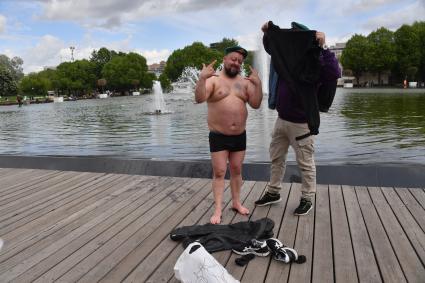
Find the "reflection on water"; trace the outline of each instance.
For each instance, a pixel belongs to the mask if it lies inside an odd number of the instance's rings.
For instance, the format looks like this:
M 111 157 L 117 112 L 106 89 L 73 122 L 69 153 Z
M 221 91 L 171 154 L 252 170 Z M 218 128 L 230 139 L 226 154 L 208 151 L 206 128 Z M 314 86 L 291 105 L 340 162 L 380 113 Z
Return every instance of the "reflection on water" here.
M 98 155 L 140 158 L 171 159 L 209 159 L 208 132 L 206 121 L 206 104 L 194 105 L 191 93 L 165 95 L 166 108 L 172 113 L 168 115 L 144 115 L 152 111 L 154 103 L 154 96 L 150 95 L 34 105 L 19 108 L 14 106 L 0 107 L 0 154 L 48 155 Z M 334 103 L 329 113 L 322 114 L 320 132 L 316 139 L 316 159 L 319 164 L 395 162 L 425 163 L 425 93 L 354 93 L 339 88 Z M 249 119 L 247 127 L 248 141 L 247 160 L 251 162 L 269 161 L 268 146 L 276 115 L 275 111 L 267 109 L 267 96 L 259 110 L 249 110 Z M 295 160 L 292 151 L 289 156 L 289 160 Z
M 347 118 L 349 130 L 356 134 L 354 136 L 362 136 L 369 137 L 374 142 L 389 143 L 396 148 L 406 148 L 420 146 L 425 146 L 425 123 L 424 119 L 425 109 L 425 94 L 360 94 L 358 95 L 348 95 L 340 112 Z

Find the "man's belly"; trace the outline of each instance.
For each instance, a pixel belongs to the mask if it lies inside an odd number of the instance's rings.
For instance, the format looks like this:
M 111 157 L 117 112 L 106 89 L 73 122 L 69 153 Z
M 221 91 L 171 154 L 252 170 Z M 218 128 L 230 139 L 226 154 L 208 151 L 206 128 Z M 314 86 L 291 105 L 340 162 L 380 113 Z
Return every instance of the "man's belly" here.
M 222 107 L 211 107 L 209 104 L 208 111 L 208 125 L 210 130 L 213 131 L 219 132 L 226 135 L 238 135 L 244 132 L 246 127 L 247 114 L 247 110 L 245 105 L 235 107 L 235 105 L 222 105 Z M 218 106 L 217 104 L 213 106 Z

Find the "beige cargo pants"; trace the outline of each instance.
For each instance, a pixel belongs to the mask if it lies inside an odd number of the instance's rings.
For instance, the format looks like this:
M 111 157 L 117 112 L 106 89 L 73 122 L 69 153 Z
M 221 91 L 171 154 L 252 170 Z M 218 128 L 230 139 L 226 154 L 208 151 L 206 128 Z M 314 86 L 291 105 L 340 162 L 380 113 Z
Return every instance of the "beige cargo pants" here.
M 294 149 L 297 163 L 302 175 L 302 197 L 309 199 L 313 197 L 316 191 L 316 169 L 314 159 L 314 137 L 310 136 L 297 140 L 296 138 L 304 135 L 310 132 L 307 123 L 293 123 L 282 119 L 278 117 L 275 123 L 272 135 L 272 140 L 269 148 L 271 163 L 271 171 L 270 182 L 267 191 L 271 193 L 279 193 L 281 186 L 281 182 L 284 176 L 286 165 L 286 160 L 289 147 L 290 146 Z

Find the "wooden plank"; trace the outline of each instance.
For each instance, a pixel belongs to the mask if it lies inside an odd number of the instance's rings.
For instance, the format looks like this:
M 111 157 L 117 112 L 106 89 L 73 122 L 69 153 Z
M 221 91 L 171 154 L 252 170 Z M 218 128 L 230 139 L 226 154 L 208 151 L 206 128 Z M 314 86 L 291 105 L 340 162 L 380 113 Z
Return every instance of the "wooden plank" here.
M 333 251 L 334 256 L 333 261 L 335 277 L 335 282 L 354 283 L 358 282 L 357 272 L 351 238 L 345 206 L 341 186 L 333 185 L 329 185 L 329 192 L 331 215 L 332 223 L 331 221 L 332 229 Z M 312 269 L 315 270 L 315 265 Z M 316 218 L 320 221 L 319 217 Z
M 406 279 L 400 266 L 385 230 L 380 220 L 375 207 L 371 200 L 370 196 L 366 187 L 356 187 L 356 193 L 371 241 L 381 274 L 384 282 L 392 282 L 396 283 L 406 282 Z
M 416 188 L 412 188 L 408 190 L 410 191 L 410 192 L 422 207 L 423 208 L 425 209 L 425 191 L 421 189 Z
M 54 265 L 61 261 L 56 258 L 52 257 L 65 246 L 70 243 L 78 241 L 78 237 L 97 225 L 99 222 L 108 218 L 114 210 L 111 209 L 109 213 L 105 213 L 91 220 L 55 242 L 50 244 L 49 246 L 37 253 L 32 255 L 17 265 L 7 270 L 1 276 L 12 282 L 21 282 L 32 281 L 32 279 L 26 280 L 27 277 L 34 278 L 35 274 L 33 271 L 35 266 L 38 268 L 43 267 L 43 263 L 49 258 L 55 262 Z M 132 181 L 123 185 L 119 184 L 115 184 L 115 190 L 109 195 L 104 197 L 105 206 L 108 200 L 112 200 L 121 194 L 125 194 L 126 198 L 130 197 L 135 191 L 131 189 L 140 182 L 139 181 L 137 176 L 130 177 Z M 122 206 L 118 208 L 112 207 L 118 210 L 122 208 Z
M 127 275 L 133 271 L 143 259 L 149 256 L 150 252 L 156 247 L 165 239 L 167 239 L 173 227 L 174 227 L 188 216 L 195 205 L 195 207 L 211 192 L 205 187 L 211 183 L 206 179 L 202 179 L 198 183 L 194 184 L 201 189 L 191 198 L 169 218 L 163 223 L 148 237 L 138 246 L 134 249 L 122 260 L 104 276 L 100 281 L 107 282 L 120 282 L 125 279 Z
M 10 169 L 6 172 L 0 173 L 0 182 L 2 185 L 0 188 L 0 196 L 2 195 L 4 191 L 8 190 L 8 186 L 9 187 L 18 183 L 20 183 L 24 182 L 29 179 L 31 179 L 41 174 L 38 170 L 30 169 L 20 170 L 16 170 Z
M 396 193 L 393 188 L 387 188 L 382 191 L 386 199 L 391 207 L 393 212 L 396 216 L 399 222 L 403 227 L 404 232 L 405 232 L 422 262 L 422 264 L 425 264 L 425 234 L 419 226 L 404 204 Z
M 110 240 L 75 266 L 62 276 L 58 280 L 68 282 L 77 280 L 80 282 L 97 282 L 105 275 L 126 256 L 157 228 L 172 215 L 193 196 L 196 192 L 192 190 L 192 187 L 199 191 L 200 187 L 194 187 L 196 180 L 193 179 L 188 182 L 179 185 L 177 189 L 161 201 L 139 218 L 116 235 Z
M 38 200 L 34 200 L 34 202 L 27 206 L 20 208 L 15 209 L 8 213 L 0 216 L 0 224 L 2 229 L 8 226 L 13 224 L 12 229 L 20 226 L 47 213 L 53 209 L 61 200 L 66 200 L 69 196 L 77 193 L 79 188 L 83 187 L 83 185 L 87 184 L 94 180 L 101 178 L 102 174 L 84 174 L 79 176 L 71 181 L 61 185 L 66 187 L 66 189 L 59 189 L 48 196 L 44 198 Z M 56 188 L 53 185 L 52 188 Z
M 96 217 L 99 213 L 107 210 L 109 208 L 104 204 L 112 205 L 115 201 L 119 201 L 121 197 L 113 198 L 111 199 L 109 195 L 107 195 L 102 198 L 95 200 L 91 203 L 86 205 L 69 216 L 57 221 L 52 221 L 51 225 L 35 234 L 31 234 L 25 239 L 19 242 L 15 241 L 9 244 L 7 251 L 0 256 L 0 262 L 8 261 L 9 267 L 13 266 L 37 252 L 50 245 L 55 241 L 60 239 L 92 218 Z M 109 176 L 109 178 L 104 178 L 102 182 L 95 184 L 100 187 L 108 183 L 117 185 L 117 176 Z M 145 176 L 139 180 L 141 181 L 145 181 Z
M 14 251 L 9 251 L 15 253 L 12 257 L 9 256 L 7 260 L 2 260 L 0 267 L 0 274 L 14 269 L 18 271 L 18 275 L 27 269 L 31 267 L 54 252 L 57 246 L 61 247 L 67 243 L 66 241 L 84 233 L 92 227 L 96 225 L 100 218 L 102 220 L 109 217 L 112 209 L 109 209 L 109 211 L 99 216 L 98 216 L 84 224 L 60 237 L 58 237 L 56 232 L 62 228 L 59 228 L 55 231 L 51 232 L 57 223 L 53 221 L 50 226 L 39 232 L 34 235 L 29 235 L 28 241 L 24 242 L 24 244 L 31 242 L 33 238 L 37 237 L 40 241 L 23 250 L 16 255 L 16 251 L 20 249 L 20 245 L 16 246 Z M 120 183 L 112 182 L 111 189 L 112 191 L 89 204 L 85 205 L 83 209 L 81 209 L 69 216 L 65 222 L 70 223 L 81 218 L 86 214 L 99 206 L 106 204 L 109 200 L 117 198 L 111 194 L 118 192 L 127 192 L 134 184 L 138 182 L 136 177 L 131 178 L 135 180 L 131 183 L 124 185 Z M 56 241 L 52 241 L 56 235 Z M 122 175 L 118 180 L 123 177 Z
M 19 191 L 31 190 L 33 185 L 44 181 L 61 174 L 61 172 L 57 171 L 47 171 L 43 173 L 39 173 L 37 169 L 34 174 L 37 174 L 31 178 L 27 178 L 24 180 L 18 180 L 20 181 L 13 180 L 9 182 L 5 182 L 1 181 L 2 188 L 3 188 L 1 192 L 0 193 L 0 197 L 1 199 L 11 193 L 13 193 Z
M 143 277 L 145 282 L 166 282 L 173 278 L 174 274 L 173 268 L 178 258 L 183 251 L 183 247 L 179 242 L 175 242 L 170 239 L 166 239 L 170 245 L 174 244 L 175 248 L 170 250 L 164 261 L 163 261 L 154 267 L 147 265 L 151 261 L 148 259 L 139 265 L 137 274 Z M 231 204 L 230 199 L 230 194 L 231 194 L 228 181 L 226 181 L 225 189 L 223 199 L 223 205 L 222 224 L 226 224 L 231 214 L 235 215 L 234 212 L 229 210 Z M 189 223 L 185 220 L 185 225 L 178 225 L 178 227 L 190 225 L 201 225 L 209 223 L 213 208 L 211 205 L 210 209 L 201 214 L 197 220 Z M 246 194 L 248 182 L 244 182 L 241 193 L 241 199 L 243 199 L 243 195 Z M 132 272 L 124 282 L 131 282 L 130 278 L 137 278 L 138 281 L 140 277 L 134 277 L 136 273 Z M 147 270 L 148 275 L 141 273 L 141 270 Z M 213 195 L 210 193 L 211 200 L 213 204 Z M 251 187 L 253 186 L 254 182 L 251 182 Z
M 419 203 L 409 190 L 404 189 L 400 188 L 395 188 L 395 189 L 397 193 L 412 215 L 423 231 L 425 232 L 425 211 L 424 209 Z
M 31 188 L 31 191 L 24 194 L 21 193 L 6 197 L 1 201 L 2 203 L 0 207 L 0 216 L 4 213 L 9 211 L 15 207 L 20 207 L 25 206 L 30 204 L 34 201 L 45 197 L 52 193 L 52 187 L 57 184 L 61 182 L 65 182 L 73 178 L 77 177 L 81 173 L 69 172 L 65 172 L 57 176 L 50 178 L 43 183 L 39 183 Z
M 120 185 L 120 189 L 114 192 L 115 197 L 106 196 L 96 201 L 92 206 L 98 203 L 96 208 L 78 218 L 78 219 L 66 227 L 44 239 L 50 243 L 45 248 L 50 249 L 52 245 L 60 246 L 55 249 L 43 260 L 36 264 L 24 274 L 17 278 L 26 281 L 32 281 L 50 269 L 46 277 L 55 278 L 60 276 L 73 266 L 63 266 L 65 264 L 76 260 L 77 262 L 82 259 L 90 253 L 90 245 L 85 246 L 85 251 L 86 255 L 77 260 L 81 250 L 80 248 L 90 241 L 95 245 L 94 250 L 98 247 L 97 245 L 107 238 L 100 238 L 107 233 L 113 236 L 119 228 L 113 231 L 113 228 L 122 225 L 128 225 L 135 218 L 130 215 L 138 212 L 142 213 L 145 211 L 139 207 L 150 200 L 155 204 L 158 193 L 164 195 L 170 192 L 166 186 L 174 183 L 171 178 L 149 177 L 139 177 L 135 183 L 130 183 L 126 186 Z M 68 242 L 64 242 L 64 238 L 68 238 Z M 92 241 L 96 236 L 98 241 Z
M 418 257 L 408 238 L 393 212 L 390 206 L 389 206 L 380 189 L 376 188 L 369 188 L 369 193 L 390 241 L 406 278 L 408 282 L 425 282 L 425 269 Z M 382 190 L 386 190 L 388 188 L 382 188 Z
M 66 173 L 57 171 L 55 172 L 50 172 L 44 175 L 39 176 L 26 180 L 23 182 L 14 183 L 10 185 L 7 189 L 1 192 L 0 207 L 1 209 L 4 204 L 9 204 L 11 198 L 15 197 L 15 200 L 17 195 L 21 195 L 24 196 L 30 194 L 36 188 L 38 188 L 53 178 L 57 178 L 66 175 Z M 2 184 L 5 185 L 7 184 Z
M 175 281 L 173 268 L 178 258 L 183 251 L 182 245 L 177 245 L 176 247 L 167 257 L 156 269 L 152 274 L 150 274 L 146 282 L 156 283 L 157 282 L 162 282 Z M 223 204 L 222 224 L 229 224 L 232 220 L 236 214 L 230 210 L 231 206 L 231 190 L 226 186 L 227 189 L 225 190 L 223 199 L 224 205 Z M 255 183 L 245 181 L 242 186 L 241 195 L 241 201 L 246 199 L 246 196 L 251 192 L 253 187 Z M 194 224 L 201 225 L 209 222 L 211 215 L 212 211 L 207 211 L 200 219 L 197 223 L 192 223 Z M 219 252 L 212 255 L 217 256 L 217 254 L 223 253 L 225 252 Z M 129 276 L 129 279 L 134 278 L 133 276 Z M 132 282 L 127 280 L 124 282 Z M 139 277 L 136 278 L 139 280 Z
M 236 213 L 232 211 L 231 213 L 226 213 L 225 217 L 223 217 L 222 222 L 224 224 L 236 223 L 242 221 L 248 221 L 252 214 L 255 208 L 254 201 L 258 199 L 262 193 L 262 189 L 264 189 L 265 183 L 261 182 L 255 182 L 254 186 L 249 190 L 246 191 L 247 195 L 241 195 L 241 201 L 243 198 L 243 205 L 250 211 L 250 215 L 247 216 Z M 227 251 L 222 251 L 214 253 L 213 255 L 219 263 L 220 262 L 224 266 L 228 263 L 233 252 L 225 250 Z M 178 283 L 177 279 L 173 277 L 169 282 L 173 282 Z M 231 207 L 231 200 L 228 204 L 228 209 L 232 208 Z M 147 282 L 156 282 L 151 279 Z
M 179 242 L 173 241 L 169 238 L 169 233 L 173 230 L 178 227 L 193 225 L 199 223 L 199 220 L 205 215 L 210 215 L 209 213 L 214 202 L 212 193 L 210 189 L 211 187 L 211 180 L 205 179 L 208 183 L 202 188 L 208 192 L 208 195 L 205 197 L 197 204 L 193 201 L 191 211 L 181 222 L 169 227 L 170 230 L 165 238 L 157 245 L 153 245 L 148 248 L 152 248 L 151 252 L 145 257 L 139 259 L 140 262 L 126 278 L 115 280 L 117 272 L 113 270 L 104 277 L 100 282 L 117 282 L 121 281 L 126 282 L 145 282 L 147 279 L 155 270 L 159 266 L 165 261 L 170 260 L 171 255 L 180 244 Z M 152 234 L 147 240 L 156 238 L 156 234 Z M 143 246 L 147 247 L 151 245 L 146 244 Z
M 223 264 L 230 274 L 232 274 L 235 279 L 240 280 L 242 277 L 251 279 L 251 282 L 263 282 L 269 262 L 269 258 L 261 257 L 256 257 L 255 264 L 251 264 L 251 268 L 247 269 L 247 266 L 242 267 L 237 265 L 234 261 L 241 256 L 233 252 L 229 251 L 230 257 L 226 264 Z M 254 190 L 252 195 L 256 197 L 251 204 L 253 206 L 249 220 L 252 221 L 267 217 L 268 213 L 270 209 L 270 206 L 255 206 L 254 201 L 259 198 L 266 187 L 267 183 L 263 182 L 257 182 L 253 190 Z
M 267 275 L 268 268 L 271 260 L 271 256 L 266 257 L 257 257 L 246 266 L 241 282 L 264 282 Z M 267 216 L 269 218 L 274 221 L 275 225 L 274 230 L 274 237 L 278 237 L 278 232 L 279 232 L 284 213 L 289 195 L 290 189 L 290 184 L 286 183 L 282 187 L 280 193 L 282 201 L 278 203 L 268 206 L 269 210 Z
M 54 280 L 62 275 L 76 264 L 98 248 L 120 231 L 124 227 L 128 225 L 152 206 L 156 204 L 157 200 L 162 198 L 173 191 L 176 182 L 172 178 L 156 177 L 144 177 L 140 180 L 140 175 L 137 183 L 130 183 L 125 187 L 120 186 L 120 189 L 114 192 L 115 198 L 105 197 L 106 202 L 97 209 L 89 214 L 84 216 L 84 220 L 80 226 L 74 231 L 64 236 L 69 238 L 67 242 L 63 242 L 61 238 L 56 237 L 54 244 L 59 246 L 47 257 L 22 274 L 17 280 L 32 281 L 42 275 L 38 280 Z M 145 205 L 150 202 L 151 206 Z
M 304 216 L 293 216 L 299 218 L 298 223 L 295 242 L 295 246 L 294 247 L 300 255 L 305 255 L 307 259 L 307 262 L 303 264 L 292 264 L 290 269 L 289 278 L 288 282 L 307 282 L 311 280 L 312 266 L 312 256 L 313 246 L 315 213 L 315 209 L 312 209 L 308 215 Z M 299 203 L 299 200 L 294 204 L 296 207 Z M 312 201 L 315 206 L 315 198 Z
M 332 238 L 331 217 L 329 199 L 329 191 L 328 186 L 322 185 L 317 185 L 316 200 L 315 214 L 314 237 L 313 264 L 312 283 L 326 283 L 334 281 L 333 258 Z
M 343 195 L 346 207 L 348 221 L 351 234 L 352 244 L 354 252 L 359 282 L 382 282 L 380 272 L 375 257 L 372 246 L 363 216 L 357 198 L 354 188 L 347 186 L 342 186 Z
M 52 194 L 59 192 L 71 185 L 77 181 L 82 180 L 88 176 L 95 173 L 84 173 L 71 173 L 67 176 L 62 176 L 62 178 L 53 183 L 43 186 L 38 186 L 38 190 L 34 190 L 34 186 L 30 191 L 24 192 L 21 191 L 10 194 L 3 200 L 9 203 L 14 202 L 19 203 L 20 208 L 23 208 L 23 206 L 32 206 L 35 201 L 44 199 Z M 34 201 L 29 202 L 25 202 L 26 199 L 31 199 Z
M 17 171 L 12 168 L 0 168 L 0 180 L 5 177 L 7 177 L 7 174 L 13 171 Z
M 74 218 L 80 211 L 93 204 L 97 199 L 101 199 L 110 195 L 112 190 L 116 190 L 115 186 L 121 184 L 128 176 L 115 175 L 109 176 L 104 179 L 102 177 L 102 182 L 95 185 L 95 186 L 86 188 L 88 192 L 82 197 L 74 200 L 61 207 L 46 214 L 42 217 L 38 218 L 3 235 L 4 239 L 9 240 L 15 245 L 9 245 L 9 247 L 13 247 L 20 246 L 22 242 L 40 235 L 45 235 L 45 233 L 52 233 L 62 227 L 57 223 L 66 223 L 65 219 L 70 219 L 75 220 Z
M 301 194 L 300 189 L 300 185 L 293 183 L 291 186 L 287 203 L 285 208 L 283 217 L 279 231 L 276 237 L 285 245 L 294 248 L 297 228 L 298 222 L 299 217 L 294 215 L 294 211 L 299 204 Z M 289 273 L 291 268 L 291 264 L 285 264 L 281 262 L 275 260 L 271 260 L 269 267 L 267 276 L 265 282 L 268 283 L 283 282 L 287 282 L 289 277 Z M 307 262 L 311 262 L 311 258 L 307 258 Z
M 226 219 L 226 223 L 235 223 L 243 221 L 248 221 L 256 208 L 254 203 L 261 195 L 264 189 L 266 182 L 255 182 L 254 186 L 250 190 L 243 201 L 243 205 L 250 211 L 250 215 L 247 216 L 236 213 L 230 214 L 231 218 Z M 224 266 L 226 265 L 229 260 L 232 253 L 231 251 L 221 251 L 213 254 L 216 259 Z
M 21 250 L 28 249 L 32 250 L 38 246 L 37 242 L 49 236 L 49 234 L 54 233 L 57 228 L 62 226 L 60 225 L 65 225 L 63 221 L 51 221 L 55 224 L 47 228 L 47 229 L 38 233 L 32 230 L 26 233 L 26 237 L 19 238 L 16 234 L 11 236 L 8 243 L 7 248 L 5 248 L 0 256 L 0 262 L 3 262 L 7 259 L 12 257 L 16 254 L 20 252 Z M 101 186 L 107 183 L 112 181 L 117 176 L 110 176 L 107 178 L 103 178 L 102 181 L 94 181 L 91 183 L 87 184 L 87 188 L 91 189 L 96 188 L 96 185 Z M 59 207 L 62 209 L 67 208 L 64 205 Z M 68 217 L 67 220 L 71 221 L 72 217 Z M 15 229 L 16 230 L 20 226 L 16 226 Z M 55 210 L 54 206 L 51 210 Z M 23 233 L 17 235 L 23 235 Z M 78 211 L 81 212 L 82 210 Z

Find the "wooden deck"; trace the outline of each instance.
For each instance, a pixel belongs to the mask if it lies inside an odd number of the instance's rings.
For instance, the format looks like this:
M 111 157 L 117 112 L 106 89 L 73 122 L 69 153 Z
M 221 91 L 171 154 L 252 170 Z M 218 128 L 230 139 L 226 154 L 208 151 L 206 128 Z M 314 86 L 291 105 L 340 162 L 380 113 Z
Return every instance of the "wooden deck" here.
M 198 179 L 162 177 L 5 168 L 0 170 L 0 237 L 6 242 L 0 254 L 0 282 L 27 282 L 174 282 L 173 266 L 183 250 L 181 244 L 168 239 L 170 231 L 177 226 L 207 223 L 212 212 L 213 201 L 209 179 Z M 299 184 L 286 184 L 282 192 L 283 202 L 265 207 L 254 207 L 254 201 L 262 195 L 267 183 L 250 181 L 243 184 L 242 199 L 251 212 L 251 220 L 269 216 L 275 223 L 275 234 L 283 243 L 296 249 L 307 257 L 307 263 L 287 265 L 273 260 L 269 257 L 257 257 L 244 267 L 237 266 L 234 261 L 237 256 L 228 251 L 213 254 L 232 275 L 243 282 L 421 282 L 425 282 L 425 189 L 355 187 L 334 185 L 319 185 L 315 201 L 315 208 L 309 216 L 296 217 L 292 213 L 298 203 L 300 194 Z M 226 205 L 223 217 L 224 224 L 249 220 L 229 210 L 230 190 L 226 189 L 225 195 Z

